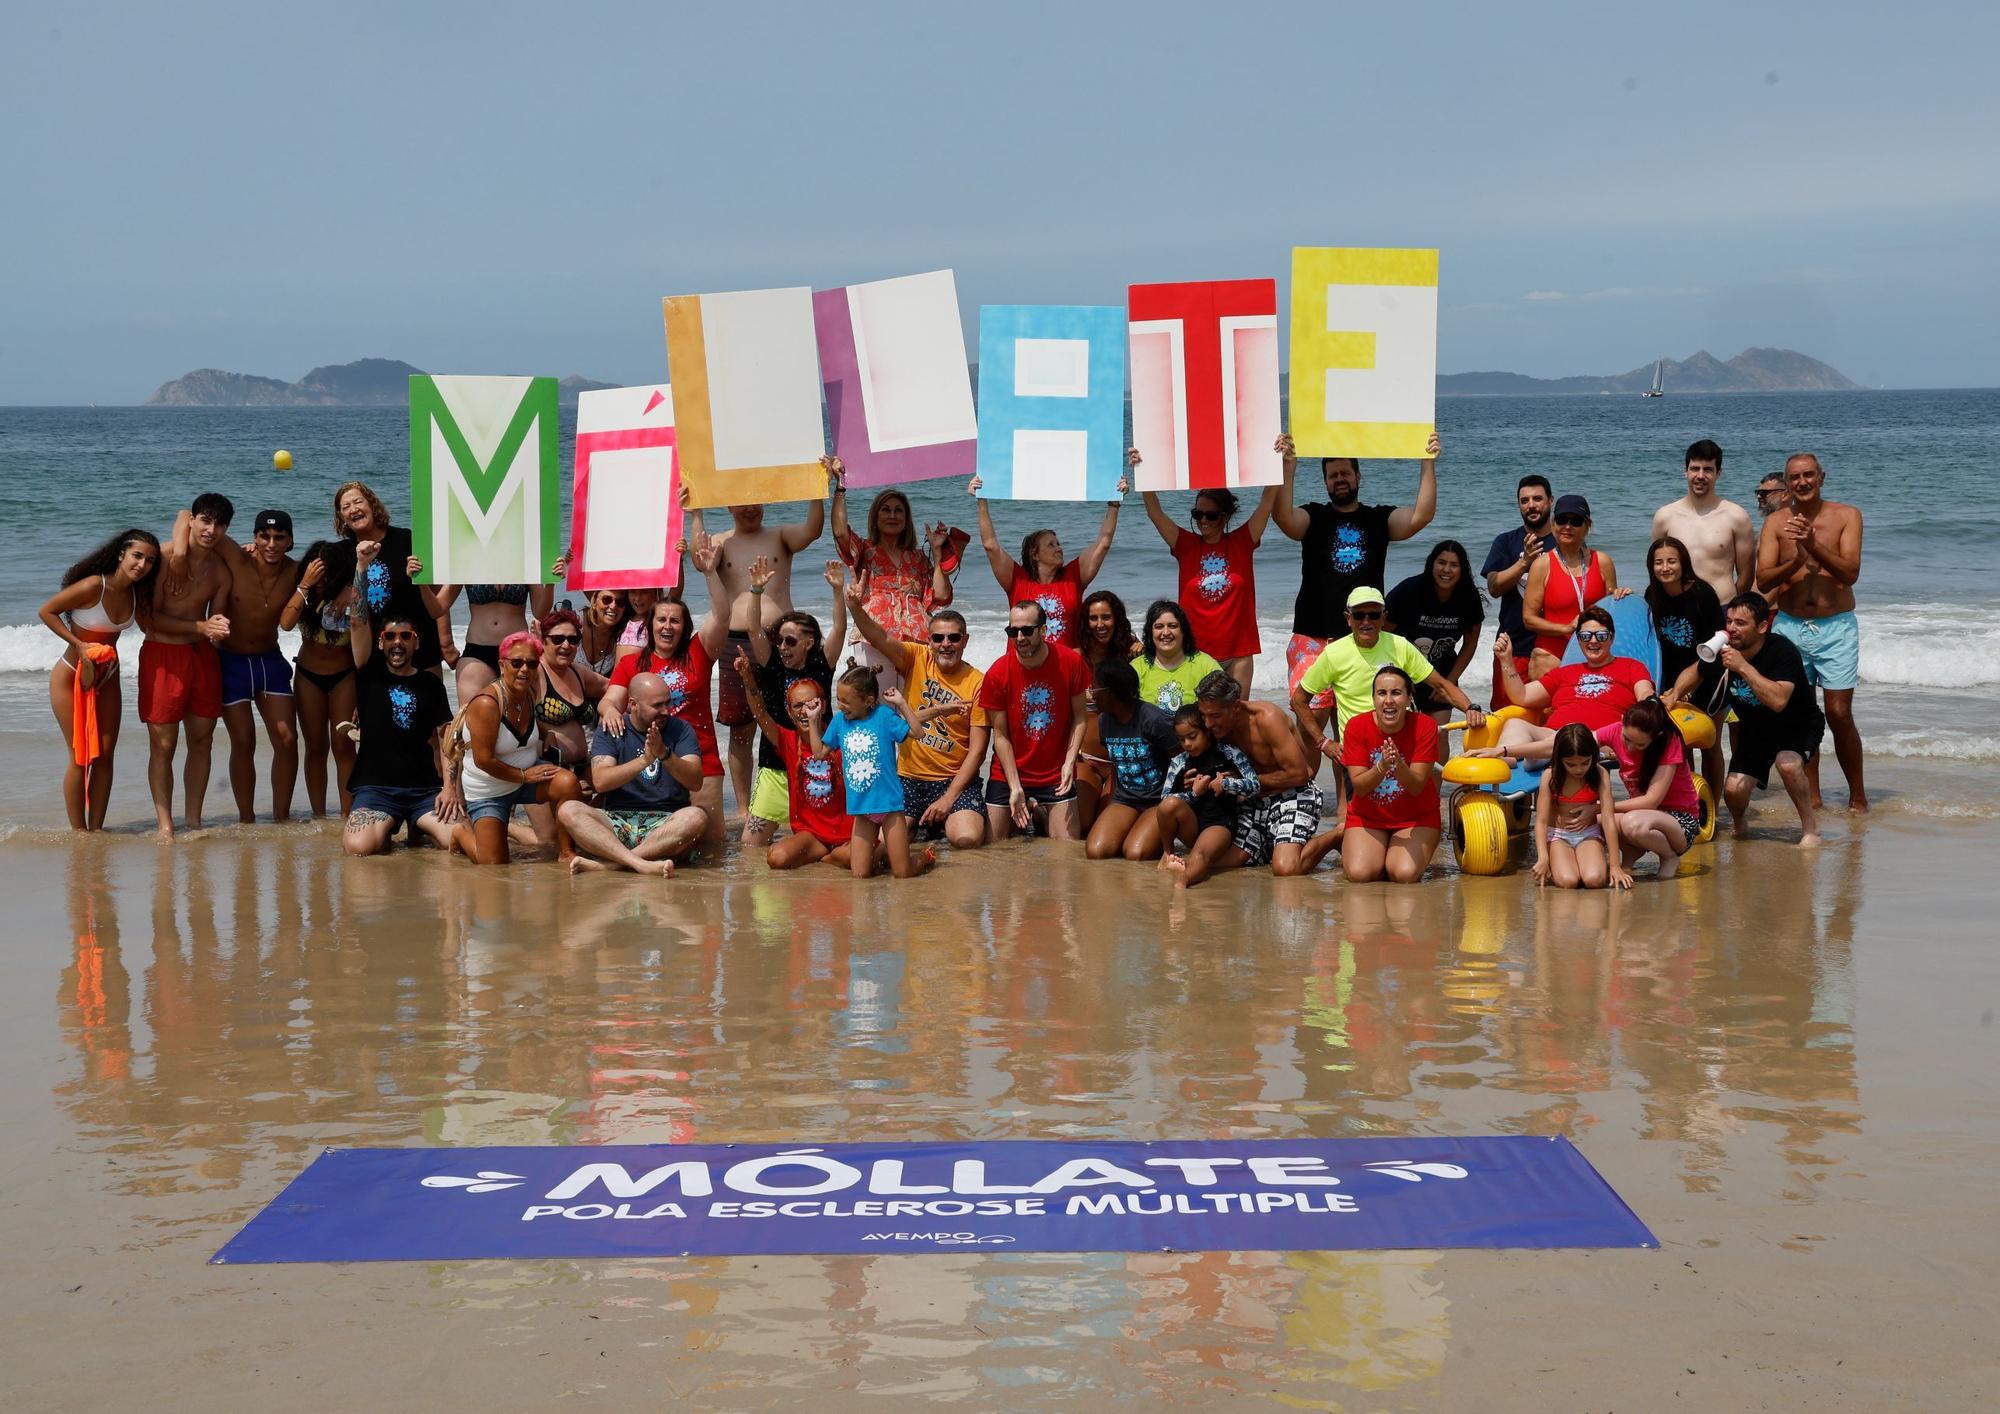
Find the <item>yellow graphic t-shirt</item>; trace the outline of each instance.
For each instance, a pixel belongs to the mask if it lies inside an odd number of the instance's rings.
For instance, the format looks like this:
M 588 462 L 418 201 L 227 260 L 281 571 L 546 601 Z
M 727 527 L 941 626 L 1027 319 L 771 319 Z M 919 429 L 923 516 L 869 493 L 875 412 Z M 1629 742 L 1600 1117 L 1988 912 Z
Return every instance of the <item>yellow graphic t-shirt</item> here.
M 965 661 L 949 676 L 941 675 L 930 646 L 906 641 L 911 669 L 904 693 L 913 711 L 938 704 L 959 700 L 972 704 L 969 714 L 952 714 L 935 718 L 910 733 L 899 749 L 899 770 L 903 775 L 926 780 L 948 781 L 962 764 L 969 745 L 972 727 L 987 725 L 987 713 L 976 704 L 984 673 Z

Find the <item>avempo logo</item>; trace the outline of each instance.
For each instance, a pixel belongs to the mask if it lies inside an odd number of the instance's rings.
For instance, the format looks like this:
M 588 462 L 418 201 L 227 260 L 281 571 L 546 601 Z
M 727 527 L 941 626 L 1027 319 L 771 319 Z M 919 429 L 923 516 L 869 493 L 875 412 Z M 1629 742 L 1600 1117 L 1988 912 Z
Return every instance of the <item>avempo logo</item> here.
M 1016 1241 L 1015 1237 L 999 1234 L 977 1234 L 966 1232 L 884 1232 L 866 1234 L 864 1241 L 927 1242 L 940 1246 L 1009 1245 Z

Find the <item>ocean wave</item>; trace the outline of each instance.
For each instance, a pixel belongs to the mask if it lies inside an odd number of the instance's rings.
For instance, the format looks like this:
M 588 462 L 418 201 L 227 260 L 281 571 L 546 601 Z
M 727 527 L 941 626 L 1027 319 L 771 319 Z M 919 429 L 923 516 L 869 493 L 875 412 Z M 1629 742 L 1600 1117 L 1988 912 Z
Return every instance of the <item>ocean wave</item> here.
M 1931 603 L 1870 607 L 1860 613 L 1862 682 L 1896 687 L 1953 689 L 2000 684 L 2000 606 Z M 0 673 L 45 673 L 58 655 L 60 645 L 39 622 L 0 626 Z M 1289 682 L 1283 652 L 1290 633 L 1290 615 L 1259 617 L 1264 650 L 1257 658 L 1252 685 L 1259 693 L 1283 695 Z M 968 625 L 974 636 L 973 660 L 984 662 L 978 646 L 985 645 L 996 658 L 1003 647 L 1005 614 L 997 608 L 967 611 Z M 1467 689 L 1491 685 L 1491 656 L 1484 651 L 1477 653 L 1464 678 Z M 138 633 L 130 632 L 121 645 L 121 666 L 126 677 L 136 677 Z M 281 635 L 281 645 L 289 658 L 297 653 L 298 635 Z
M 1871 755 L 1978 763 L 2000 763 L 2000 737 L 1940 729 L 1918 728 L 1885 733 L 1877 732 L 1868 735 L 1865 742 L 1866 751 Z

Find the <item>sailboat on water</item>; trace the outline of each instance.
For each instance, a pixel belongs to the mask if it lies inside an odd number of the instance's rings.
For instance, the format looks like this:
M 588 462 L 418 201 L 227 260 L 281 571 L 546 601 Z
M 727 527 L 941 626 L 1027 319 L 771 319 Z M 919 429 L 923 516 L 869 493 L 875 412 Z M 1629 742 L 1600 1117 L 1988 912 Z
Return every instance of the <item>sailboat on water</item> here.
M 1651 388 L 1642 393 L 1642 398 L 1659 398 L 1664 396 L 1663 386 L 1664 368 L 1664 358 L 1656 361 Z

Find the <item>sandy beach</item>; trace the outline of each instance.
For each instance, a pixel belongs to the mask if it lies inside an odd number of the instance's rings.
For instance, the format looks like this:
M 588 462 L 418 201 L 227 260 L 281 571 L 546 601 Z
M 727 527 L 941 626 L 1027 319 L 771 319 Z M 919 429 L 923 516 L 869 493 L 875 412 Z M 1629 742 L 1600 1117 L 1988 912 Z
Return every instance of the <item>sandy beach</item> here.
M 425 851 L 348 862 L 332 824 L 215 828 L 167 848 L 139 835 L 17 830 L 0 851 L 18 925 L 0 961 L 9 1151 L 0 1263 L 11 1408 L 534 1408 L 573 1395 L 624 1407 L 693 1398 L 701 1408 L 876 1407 L 921 1396 L 995 1409 L 1123 1399 L 1141 1406 L 1242 1402 L 1312 1408 L 1971 1408 L 1991 1386 L 1997 1122 L 1989 1094 L 1997 962 L 1980 892 L 2000 831 L 1970 790 L 1964 808 L 1938 808 L 1945 776 L 1881 770 L 1882 810 L 1865 824 L 1835 816 L 1824 851 L 1791 848 L 1780 803 L 1762 806 L 1760 838 L 1698 849 L 1682 879 L 1621 896 L 1537 894 L 1523 874 L 1394 888 L 1236 875 L 1177 899 L 1147 866 L 1084 864 L 1075 848 L 1013 843 L 902 884 L 733 863 L 669 883 L 625 877 L 570 880 L 548 866 L 480 872 Z M 322 1146 L 1566 1133 L 1662 1239 L 1659 1252 L 962 1255 L 226 1268 L 205 1261 Z

